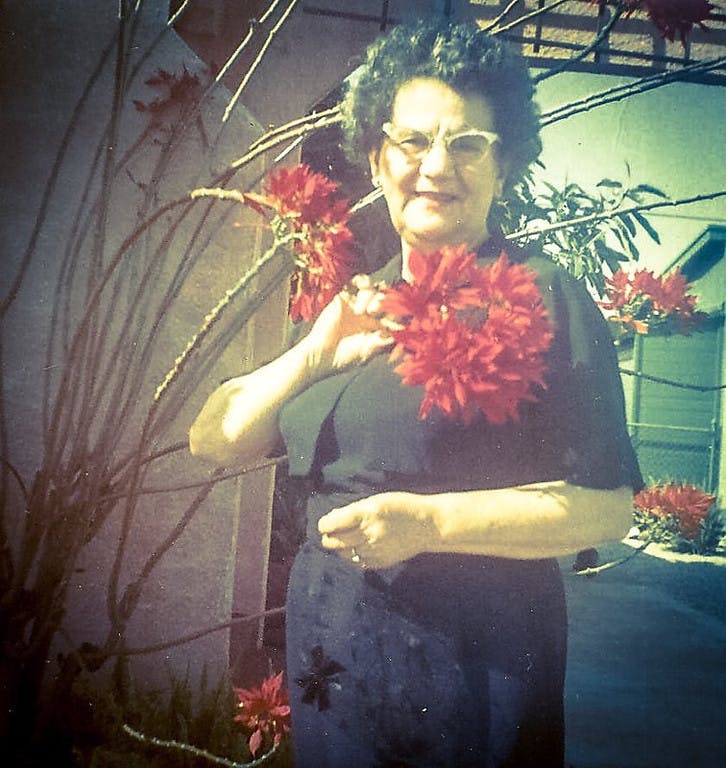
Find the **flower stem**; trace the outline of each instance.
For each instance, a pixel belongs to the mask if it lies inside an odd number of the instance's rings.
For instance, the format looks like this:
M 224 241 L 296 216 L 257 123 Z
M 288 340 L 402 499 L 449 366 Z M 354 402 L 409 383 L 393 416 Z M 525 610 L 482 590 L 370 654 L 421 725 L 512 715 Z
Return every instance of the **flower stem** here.
M 253 264 L 225 294 L 207 315 L 198 332 L 190 339 L 182 353 L 177 357 L 173 366 L 168 372 L 154 393 L 154 401 L 158 402 L 170 385 L 178 376 L 188 361 L 190 356 L 208 334 L 225 309 L 239 293 L 243 291 L 262 269 L 268 263 L 282 250 L 295 240 L 299 238 L 299 234 L 291 233 L 275 240 L 271 247 Z
M 166 740 L 148 736 L 134 729 L 127 724 L 123 724 L 122 728 L 125 733 L 140 742 L 163 749 L 172 749 L 183 752 L 227 768 L 253 768 L 260 766 L 277 752 L 280 744 L 274 744 L 270 751 L 260 757 L 249 762 L 242 763 L 217 756 L 207 751 L 189 744 L 173 740 Z
M 597 566 L 575 571 L 578 576 L 593 576 L 601 572 L 623 564 L 629 561 L 645 550 L 652 540 L 648 539 L 626 556 L 607 562 Z

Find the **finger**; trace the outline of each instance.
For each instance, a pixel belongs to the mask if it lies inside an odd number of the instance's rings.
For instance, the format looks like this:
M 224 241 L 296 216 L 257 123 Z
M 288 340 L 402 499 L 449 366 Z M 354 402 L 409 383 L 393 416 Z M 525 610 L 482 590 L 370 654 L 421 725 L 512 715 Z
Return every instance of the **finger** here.
M 356 530 L 360 527 L 361 517 L 357 511 L 354 503 L 339 508 L 335 508 L 318 520 L 318 531 L 322 534 L 333 534 L 338 535 L 351 532 Z
M 372 286 L 372 281 L 369 274 L 360 273 L 355 275 L 351 278 L 350 283 L 353 287 L 359 291 Z
M 387 331 L 400 331 L 405 329 L 405 325 L 395 321 L 390 316 L 382 315 L 379 321 L 380 325 Z
M 368 358 L 369 357 L 393 345 L 394 341 L 393 337 L 388 334 L 388 332 L 379 330 L 368 334 L 367 345 Z
M 343 535 L 323 534 L 321 538 L 321 544 L 325 549 L 334 551 L 349 550 L 352 548 L 361 549 L 366 543 L 362 535 Z

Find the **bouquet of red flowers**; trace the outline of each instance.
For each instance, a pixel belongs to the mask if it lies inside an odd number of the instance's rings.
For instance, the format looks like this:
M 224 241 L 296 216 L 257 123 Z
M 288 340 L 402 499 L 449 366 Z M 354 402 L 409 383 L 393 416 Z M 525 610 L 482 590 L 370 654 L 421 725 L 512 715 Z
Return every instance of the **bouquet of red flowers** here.
M 462 247 L 443 247 L 439 252 L 427 256 L 414 251 L 410 254 L 409 267 L 413 281 L 385 289 L 381 310 L 401 323 L 398 329 L 392 331 L 395 343 L 392 357 L 402 359 L 395 369 L 405 385 L 424 386 L 424 397 L 418 414 L 423 420 L 435 405 L 445 414 L 469 424 L 480 411 L 491 423 L 500 424 L 509 419 L 518 420 L 520 402 L 535 400 L 537 387 L 544 387 L 545 355 L 551 343 L 552 334 L 544 305 L 532 271 L 522 265 L 511 263 L 504 252 L 492 265 L 479 266 L 475 254 Z

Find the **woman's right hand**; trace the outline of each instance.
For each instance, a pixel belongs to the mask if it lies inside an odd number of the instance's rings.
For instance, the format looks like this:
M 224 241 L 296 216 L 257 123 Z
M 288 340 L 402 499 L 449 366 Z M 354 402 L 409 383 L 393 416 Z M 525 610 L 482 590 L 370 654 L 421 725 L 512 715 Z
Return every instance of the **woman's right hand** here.
M 357 275 L 351 281 L 351 286 L 343 290 L 330 302 L 317 319 L 304 342 L 307 349 L 314 378 L 322 377 L 365 362 L 375 355 L 391 347 L 393 340 L 382 321 L 380 310 L 381 292 L 368 275 Z
M 284 404 L 314 382 L 353 365 L 359 365 L 393 345 L 393 340 L 386 330 L 379 310 L 381 293 L 366 275 L 354 278 L 349 289 L 338 294 L 322 312 L 310 331 L 299 343 L 274 360 L 249 374 L 232 379 L 215 389 L 190 428 L 190 450 L 196 455 L 206 456 L 221 465 L 244 464 L 268 456 L 280 446 L 279 413 Z

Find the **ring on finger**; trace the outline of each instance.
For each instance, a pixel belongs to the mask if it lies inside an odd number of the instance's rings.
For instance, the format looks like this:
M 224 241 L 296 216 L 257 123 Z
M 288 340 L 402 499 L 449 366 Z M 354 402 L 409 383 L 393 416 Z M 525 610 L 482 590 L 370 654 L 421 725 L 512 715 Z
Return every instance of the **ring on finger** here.
M 357 564 L 361 562 L 361 558 L 357 551 L 355 547 L 351 547 L 351 560 L 352 562 Z

